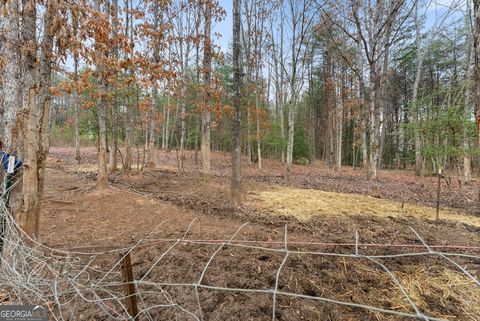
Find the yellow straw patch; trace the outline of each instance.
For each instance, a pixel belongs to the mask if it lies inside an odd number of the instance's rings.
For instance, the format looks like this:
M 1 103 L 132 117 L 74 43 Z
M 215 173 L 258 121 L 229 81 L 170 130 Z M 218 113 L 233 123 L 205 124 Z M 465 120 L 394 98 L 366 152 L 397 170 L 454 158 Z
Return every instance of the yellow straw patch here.
M 251 192 L 247 203 L 254 206 L 267 210 L 273 214 L 280 215 L 292 216 L 304 221 L 308 220 L 314 216 L 321 215 L 357 215 L 362 214 L 373 215 L 381 217 L 399 217 L 412 216 L 418 218 L 431 220 L 435 220 L 435 208 L 424 206 L 402 203 L 363 195 L 320 191 L 320 190 L 283 187 L 272 187 L 266 190 L 259 190 Z M 480 217 L 465 215 L 450 209 L 440 209 L 440 219 L 454 222 L 467 224 L 480 227 Z

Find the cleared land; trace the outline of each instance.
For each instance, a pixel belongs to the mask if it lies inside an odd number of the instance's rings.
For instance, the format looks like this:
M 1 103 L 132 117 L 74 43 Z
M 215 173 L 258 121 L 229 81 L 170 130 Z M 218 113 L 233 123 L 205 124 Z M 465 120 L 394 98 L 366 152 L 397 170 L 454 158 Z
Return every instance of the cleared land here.
M 207 177 L 197 173 L 192 154 L 187 156 L 185 174 L 177 174 L 175 153 L 159 153 L 156 168 L 147 170 L 142 174 L 133 172 L 129 175 L 111 174 L 111 190 L 101 193 L 93 191 L 95 175 L 95 148 L 83 148 L 83 165 L 75 165 L 72 148 L 52 148 L 47 177 L 47 190 L 45 210 L 42 220 L 42 238 L 47 244 L 61 248 L 88 250 L 121 246 L 131 244 L 144 237 L 161 222 L 166 221 L 150 245 L 133 252 L 134 277 L 141 278 L 169 244 L 160 240 L 180 238 L 193 219 L 197 218 L 186 238 L 193 240 L 227 240 L 245 222 L 251 222 L 235 239 L 269 243 L 273 247 L 282 248 L 284 225 L 288 224 L 289 242 L 353 243 L 358 229 L 361 243 L 386 244 L 382 247 L 362 246 L 359 251 L 364 254 L 378 254 L 426 251 L 408 226 L 413 227 L 428 244 L 475 246 L 480 245 L 480 219 L 473 214 L 473 207 L 460 200 L 474 193 L 477 183 L 463 187 L 463 194 L 453 192 L 459 186 L 445 184 L 440 222 L 433 221 L 434 209 L 427 206 L 433 202 L 435 179 L 424 178 L 410 185 L 410 173 L 404 178 L 394 171 L 384 171 L 381 180 L 381 199 L 368 196 L 368 184 L 359 171 L 349 169 L 336 173 L 319 165 L 310 167 L 296 166 L 290 182 L 282 177 L 280 164 L 269 160 L 265 166 L 269 172 L 260 172 L 252 166 L 243 171 L 248 177 L 245 183 L 245 206 L 238 210 L 229 205 L 228 155 L 216 154 L 213 160 L 214 175 Z M 369 260 L 307 255 L 292 255 L 286 262 L 280 278 L 279 290 L 408 312 L 413 312 L 404 296 L 388 274 Z M 480 291 L 474 282 L 445 260 L 431 256 L 406 257 L 381 261 L 397 278 L 421 310 L 429 315 L 450 320 L 480 320 Z M 245 288 L 273 288 L 275 281 L 275 274 L 283 259 L 283 255 L 227 246 L 214 259 L 205 276 L 206 285 Z M 201 291 L 206 320 L 271 320 L 272 298 L 267 295 Z M 277 320 L 410 320 L 405 318 L 362 309 L 287 297 L 280 297 Z M 152 281 L 195 282 L 217 247 L 191 244 L 175 248 L 149 276 Z M 331 246 L 292 243 L 292 249 L 345 253 L 354 253 L 354 245 Z M 478 278 L 480 274 L 480 261 L 459 257 L 458 262 Z M 172 289 L 169 293 L 185 306 L 194 309 L 195 303 L 188 293 Z M 84 319 L 105 319 L 99 311 L 85 311 Z M 480 254 L 478 249 L 455 249 L 456 252 Z M 162 320 L 175 320 L 173 315 L 159 311 Z M 414 243 L 414 248 L 388 246 Z M 354 187 L 363 185 L 358 194 L 351 194 Z M 414 191 L 423 184 L 422 194 L 416 195 Z

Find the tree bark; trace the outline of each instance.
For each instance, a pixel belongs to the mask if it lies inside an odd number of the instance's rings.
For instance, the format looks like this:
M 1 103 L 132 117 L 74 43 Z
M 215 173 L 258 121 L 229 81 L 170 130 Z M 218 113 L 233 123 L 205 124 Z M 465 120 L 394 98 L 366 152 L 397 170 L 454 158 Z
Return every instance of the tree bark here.
M 369 63 L 369 74 L 370 92 L 369 107 L 370 129 L 370 143 L 369 166 L 369 171 L 368 176 L 372 183 L 372 189 L 375 194 L 376 192 L 377 168 L 377 163 L 379 155 L 379 130 L 377 112 L 377 99 L 379 79 L 378 76 L 378 72 L 376 63 Z
M 3 70 L 3 86 L 4 98 L 3 103 L 5 127 L 3 140 L 5 152 L 11 153 L 15 151 L 22 152 L 20 142 L 22 131 L 21 125 L 22 120 L 21 115 L 22 110 L 21 89 L 21 58 L 20 54 L 21 50 L 20 30 L 20 15 L 19 0 L 11 1 L 5 6 L 6 14 L 2 18 L 4 21 L 4 32 L 5 42 L 3 47 L 5 58 L 5 64 Z
M 147 157 L 146 164 L 148 168 L 155 168 L 154 155 L 155 144 L 156 128 L 157 119 L 158 101 L 158 88 L 157 79 L 153 79 L 153 88 L 151 105 L 150 116 L 150 122 L 148 130 Z M 159 4 L 158 0 L 154 0 L 154 8 L 153 17 L 154 21 L 153 30 L 155 33 L 159 33 L 159 27 L 160 11 Z M 160 61 L 159 54 L 160 49 L 159 46 L 159 40 L 157 35 L 154 35 L 153 56 L 153 62 L 156 66 Z
M 205 174 L 210 174 L 210 126 L 211 116 L 210 107 L 211 63 L 212 56 L 211 39 L 212 2 L 206 1 L 204 11 L 205 9 L 204 41 L 203 74 L 204 90 L 204 109 L 202 112 L 201 133 L 202 131 L 201 143 L 202 165 L 202 172 Z
M 472 1 L 468 0 L 466 4 L 467 6 L 466 19 L 465 23 L 467 32 L 467 42 L 465 74 L 466 81 L 467 83 L 465 87 L 465 111 L 467 115 L 471 115 L 470 111 L 471 103 L 471 87 L 470 85 L 472 69 L 471 67 L 471 63 L 473 44 L 473 36 L 471 20 L 471 2 Z M 464 150 L 463 165 L 463 169 L 464 183 L 467 184 L 471 181 L 472 176 L 471 169 L 471 156 L 467 153 L 470 147 L 470 143 L 468 135 L 468 131 L 464 128 L 463 146 Z
M 133 133 L 134 120 L 133 109 L 133 101 L 130 100 L 130 95 L 127 95 L 127 108 L 125 118 L 125 155 L 123 164 L 125 173 L 131 171 L 132 161 L 132 155 Z M 130 42 L 133 43 L 133 22 L 130 14 L 129 7 L 129 0 L 124 0 L 125 12 L 125 38 L 130 39 Z M 128 72 L 126 72 L 126 76 L 133 77 L 133 71 L 131 70 Z M 127 86 L 129 91 L 133 91 L 131 86 Z M 128 58 L 128 54 L 126 54 L 124 58 Z M 133 56 L 133 50 L 131 54 Z
M 109 167 L 108 171 L 113 172 L 118 170 L 117 161 L 117 130 L 116 126 L 117 122 L 116 111 L 116 100 L 113 96 L 113 102 L 111 102 L 110 115 L 110 139 L 109 162 Z M 108 86 L 110 91 L 114 91 L 114 88 L 112 86 Z
M 106 118 L 107 100 L 106 96 L 108 89 L 108 85 L 106 71 L 106 67 L 102 61 L 97 65 L 98 87 L 99 97 L 97 102 L 98 114 L 98 167 L 96 187 L 97 190 L 102 190 L 109 187 L 108 186 L 107 157 L 106 122 Z M 101 54 L 101 60 L 107 57 L 107 53 L 97 45 L 97 49 Z M 95 9 L 99 12 L 101 12 L 101 0 L 95 0 Z
M 474 96 L 475 112 L 477 127 L 478 141 L 478 145 L 480 145 L 480 5 L 479 0 L 474 0 L 475 27 L 474 38 L 474 73 L 473 90 Z
M 234 75 L 234 106 L 235 110 L 233 124 L 232 165 L 231 190 L 231 195 L 233 203 L 237 206 L 241 204 L 242 187 L 241 166 L 241 126 L 242 108 L 241 85 L 242 70 L 240 60 L 240 16 L 241 0 L 234 0 L 233 9 L 233 53 Z
M 79 58 L 78 51 L 74 50 L 73 58 L 74 60 L 74 76 L 75 90 L 73 94 L 74 114 L 74 121 L 75 143 L 75 158 L 79 164 L 81 163 L 80 142 L 79 119 L 79 108 L 78 85 L 78 72 Z M 77 37 L 78 35 L 78 18 L 74 13 L 73 18 L 73 28 L 74 36 Z
M 118 170 L 117 161 L 117 101 L 115 84 L 111 84 L 109 87 L 109 91 L 113 93 L 112 101 L 110 103 L 110 140 L 109 163 L 109 172 L 113 172 Z M 118 29 L 118 0 L 112 0 L 112 6 L 107 9 L 110 16 L 112 28 L 111 37 L 116 41 Z M 118 59 L 118 45 L 115 44 L 113 50 L 113 58 Z
M 39 206 L 38 202 L 39 184 L 38 175 L 41 170 L 38 166 L 37 157 L 38 147 L 40 143 L 38 127 L 40 116 L 36 101 L 38 90 L 36 79 L 36 69 L 37 55 L 35 47 L 36 45 L 36 7 L 33 0 L 24 1 L 22 16 L 22 43 L 25 47 L 23 53 L 21 62 L 22 74 L 22 101 L 24 120 L 23 141 L 23 159 L 25 163 L 31 165 L 24 168 L 23 174 L 22 205 L 22 209 L 19 218 L 19 224 L 26 233 L 35 237 L 37 220 L 36 212 Z
M 418 177 L 422 174 L 423 170 L 422 166 L 423 164 L 423 159 L 421 150 L 422 146 L 421 141 L 419 125 L 420 121 L 420 114 L 419 107 L 417 103 L 418 94 L 418 90 L 422 73 L 423 63 L 423 56 L 421 52 L 420 33 L 420 23 L 418 19 L 418 3 L 417 1 L 414 15 L 416 30 L 416 44 L 417 66 L 416 74 L 413 87 L 412 102 L 414 104 L 413 108 L 415 125 L 414 130 L 415 161 L 415 173 Z
M 37 199 L 35 213 L 35 236 L 38 240 L 40 234 L 41 208 L 41 201 L 43 197 L 44 191 L 47 157 L 49 149 L 49 123 L 51 107 L 51 92 L 50 92 L 52 76 L 52 68 L 53 54 L 52 50 L 54 37 L 51 30 L 53 22 L 54 9 L 53 7 L 55 0 L 48 0 L 47 7 L 45 12 L 43 21 L 44 25 L 44 33 L 41 45 L 40 68 L 39 76 L 40 86 L 37 105 L 40 114 L 39 123 L 39 137 L 37 157 L 37 170 L 38 182 Z
M 149 133 L 148 135 L 147 154 L 147 168 L 154 168 L 155 166 L 154 158 L 155 140 L 156 127 L 157 119 L 156 119 L 158 107 L 158 86 L 156 80 L 154 80 L 155 82 L 153 86 L 152 96 L 151 100 L 150 121 L 150 125 L 148 129 Z
M 281 27 L 280 34 L 280 52 L 279 56 L 280 64 L 280 110 L 279 109 L 280 115 L 280 123 L 281 145 L 281 158 L 282 164 L 286 164 L 285 149 L 285 113 L 284 108 L 286 99 L 285 95 L 284 86 L 284 78 L 283 53 L 284 31 L 284 20 L 283 9 L 282 11 L 281 22 L 280 29 Z
M 291 89 L 292 91 L 292 95 L 289 106 L 290 105 L 288 117 L 288 131 L 287 154 L 287 173 L 291 173 L 292 166 L 293 162 L 293 155 L 294 133 L 295 120 L 297 103 L 296 93 L 293 85 Z
M 337 101 L 335 111 L 335 143 L 335 170 L 338 171 L 341 169 L 342 163 L 342 148 L 343 126 L 343 91 L 344 83 L 343 85 L 344 78 L 342 66 L 339 64 L 338 69 L 339 67 L 339 81 L 337 81 L 337 92 L 336 99 Z
M 309 129 L 309 151 L 310 149 L 309 157 L 309 161 L 312 165 L 315 161 L 316 134 L 316 128 L 317 112 L 315 104 L 314 93 L 313 67 L 313 59 L 309 59 L 308 78 L 309 85 L 308 98 L 308 103 L 309 117 L 308 121 Z

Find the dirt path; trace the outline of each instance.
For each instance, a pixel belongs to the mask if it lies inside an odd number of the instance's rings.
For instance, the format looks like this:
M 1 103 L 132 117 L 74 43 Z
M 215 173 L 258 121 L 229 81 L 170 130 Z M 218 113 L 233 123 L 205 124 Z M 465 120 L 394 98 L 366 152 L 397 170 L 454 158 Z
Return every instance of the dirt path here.
M 199 215 L 192 211 L 179 208 L 171 203 L 144 196 L 124 189 L 113 188 L 103 192 L 94 191 L 94 182 L 83 180 L 78 180 L 74 175 L 58 168 L 48 168 L 47 183 L 47 190 L 44 205 L 44 215 L 42 219 L 42 230 L 41 239 L 51 245 L 68 248 L 91 247 L 113 247 L 131 244 L 146 236 L 156 227 L 161 224 L 157 235 L 166 238 L 179 238 L 194 219 L 198 221 L 189 236 L 195 238 L 200 238 L 215 231 L 219 231 L 218 238 L 231 234 L 238 226 L 238 222 L 233 220 L 212 218 L 204 215 Z

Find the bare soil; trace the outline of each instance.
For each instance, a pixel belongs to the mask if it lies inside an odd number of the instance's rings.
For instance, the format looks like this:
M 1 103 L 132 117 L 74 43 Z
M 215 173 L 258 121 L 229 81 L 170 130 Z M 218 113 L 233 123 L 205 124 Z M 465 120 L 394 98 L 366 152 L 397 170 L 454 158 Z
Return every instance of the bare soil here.
M 343 166 L 339 172 L 325 166 L 320 160 L 309 166 L 294 165 L 288 179 L 285 176 L 285 167 L 277 160 L 262 159 L 263 169 L 259 170 L 256 163 L 244 167 L 242 171 L 245 180 L 292 187 L 315 189 L 326 191 L 367 195 L 408 203 L 435 207 L 438 180 L 436 176 L 417 177 L 412 170 L 381 170 L 377 184 L 379 190 L 373 195 L 371 190 L 372 186 L 366 179 L 364 171 L 359 168 L 355 169 L 349 166 Z M 477 176 L 469 184 L 463 184 L 455 173 L 446 172 L 441 181 L 441 207 L 457 209 L 478 215 L 480 210 L 478 206 L 480 182 Z M 230 177 L 231 170 L 230 157 L 228 153 L 215 152 L 211 164 L 213 176 Z M 176 151 L 168 151 L 158 150 L 156 157 L 156 164 L 164 169 L 168 169 L 174 172 L 178 171 L 179 156 Z M 75 160 L 71 148 L 56 147 L 51 150 L 55 156 L 64 160 L 69 164 L 74 164 Z M 199 170 L 200 166 L 194 162 L 194 152 L 188 151 L 185 154 L 184 169 L 189 173 Z M 97 159 L 96 148 L 91 147 L 82 149 L 83 163 L 95 164 Z M 142 158 L 143 152 L 139 150 L 138 157 Z M 245 159 L 242 164 L 247 164 Z
M 268 172 L 255 169 L 255 164 L 245 169 L 245 207 L 233 208 L 229 201 L 229 160 L 226 154 L 214 154 L 212 176 L 199 175 L 191 152 L 187 156 L 184 174 L 178 173 L 176 152 L 167 153 L 159 152 L 156 168 L 129 174 L 115 173 L 110 176 L 111 189 L 104 192 L 94 191 L 96 157 L 94 148 L 82 149 L 82 165 L 75 165 L 73 148 L 53 147 L 49 161 L 44 212 L 42 220 L 42 241 L 54 247 L 87 251 L 102 248 L 119 247 L 134 243 L 162 224 L 152 240 L 181 237 L 195 218 L 186 238 L 193 240 L 228 240 L 243 223 L 250 222 L 235 238 L 241 240 L 275 243 L 270 247 L 281 248 L 286 224 L 289 242 L 354 243 L 356 230 L 362 243 L 389 244 L 422 244 L 409 227 L 413 227 L 429 245 L 480 246 L 480 228 L 469 222 L 467 212 L 474 213 L 474 196 L 479 187 L 477 182 L 464 186 L 461 194 L 456 184 L 444 185 L 442 206 L 457 209 L 456 215 L 464 215 L 467 219 L 446 219 L 438 222 L 409 212 L 404 215 L 377 215 L 368 211 L 336 213 L 334 209 L 314 212 L 305 219 L 283 213 L 279 207 L 264 207 L 265 200 L 258 200 L 260 193 L 284 186 L 369 195 L 369 186 L 361 173 L 348 168 L 337 173 L 318 164 L 309 167 L 295 166 L 289 181 L 283 177 L 281 164 L 267 160 L 264 165 Z M 309 296 L 313 296 L 412 313 L 412 309 L 399 288 L 378 264 L 364 258 L 345 258 L 304 254 L 293 254 L 287 259 L 280 275 L 279 290 Z M 395 276 L 409 293 L 416 305 L 426 314 L 449 320 L 480 320 L 480 290 L 473 282 L 451 264 L 438 256 L 416 256 L 380 260 Z M 205 274 L 202 284 L 223 287 L 249 289 L 271 289 L 275 287 L 276 274 L 284 257 L 284 253 L 227 246 L 215 256 Z M 272 295 L 205 290 L 200 291 L 204 320 L 272 320 Z M 285 296 L 278 296 L 276 320 L 409 320 L 409 318 L 335 304 Z M 173 249 L 148 275 L 148 280 L 160 282 L 196 283 L 218 245 L 181 244 Z M 432 205 L 436 181 L 431 178 L 416 178 L 408 172 L 384 171 L 380 179 L 380 196 L 405 206 Z M 152 265 L 171 244 L 158 241 L 133 253 L 134 278 L 142 278 Z M 198 311 L 193 290 L 164 287 L 170 296 L 190 311 Z M 354 246 L 324 246 L 292 243 L 290 250 L 354 253 Z M 425 248 L 360 247 L 362 254 L 389 254 L 403 252 L 425 251 Z M 187 315 L 166 309 L 151 311 L 157 320 L 194 320 Z M 480 275 L 480 260 L 459 257 L 457 261 L 478 279 Z M 93 308 L 84 312 L 80 319 L 108 320 Z M 455 252 L 480 255 L 478 249 L 455 249 Z M 162 299 L 153 294 L 145 301 L 159 304 Z M 297 196 L 299 209 L 304 202 L 301 193 Z

